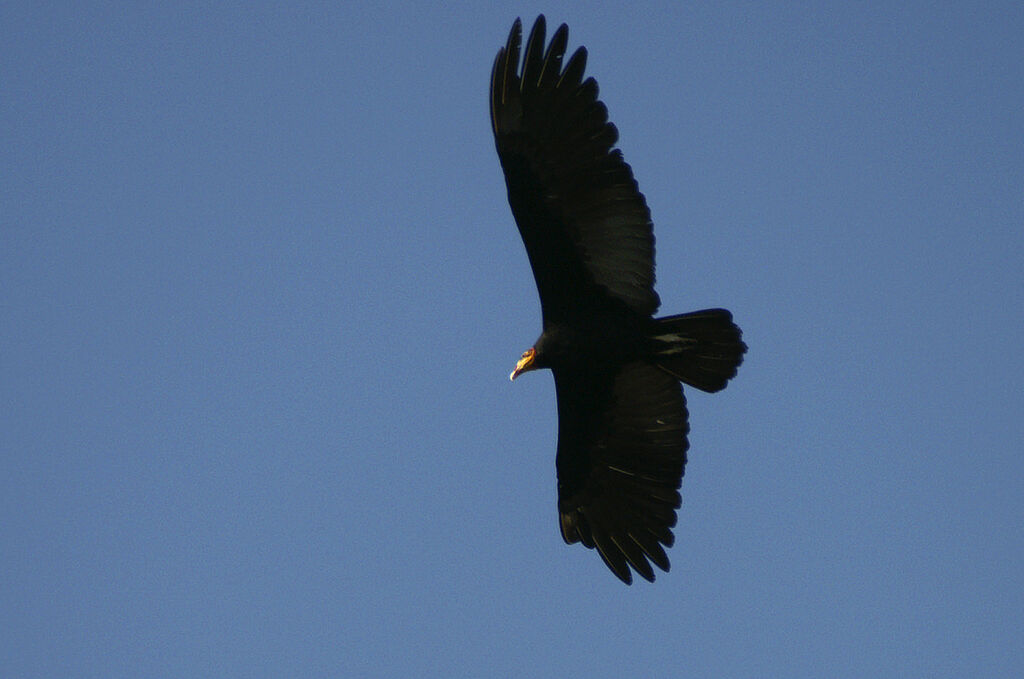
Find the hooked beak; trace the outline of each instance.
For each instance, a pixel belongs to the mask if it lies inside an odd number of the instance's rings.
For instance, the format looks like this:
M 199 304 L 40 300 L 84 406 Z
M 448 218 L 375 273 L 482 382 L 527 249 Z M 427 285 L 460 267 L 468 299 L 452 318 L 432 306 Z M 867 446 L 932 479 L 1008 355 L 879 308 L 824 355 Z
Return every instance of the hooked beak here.
M 535 368 L 534 364 L 536 355 L 536 350 L 532 347 L 523 353 L 510 375 L 510 380 L 513 380 L 522 373 L 529 371 Z

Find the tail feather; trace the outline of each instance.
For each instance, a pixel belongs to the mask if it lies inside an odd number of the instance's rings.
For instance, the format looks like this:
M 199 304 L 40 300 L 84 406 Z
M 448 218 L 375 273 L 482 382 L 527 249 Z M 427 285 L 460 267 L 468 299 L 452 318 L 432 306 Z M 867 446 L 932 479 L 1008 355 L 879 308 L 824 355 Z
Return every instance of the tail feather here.
M 709 309 L 656 319 L 651 339 L 654 362 L 659 368 L 675 377 L 684 383 L 707 392 L 715 392 L 725 388 L 729 380 L 735 376 L 747 347 L 742 341 L 742 332 L 732 321 L 732 314 L 724 309 Z

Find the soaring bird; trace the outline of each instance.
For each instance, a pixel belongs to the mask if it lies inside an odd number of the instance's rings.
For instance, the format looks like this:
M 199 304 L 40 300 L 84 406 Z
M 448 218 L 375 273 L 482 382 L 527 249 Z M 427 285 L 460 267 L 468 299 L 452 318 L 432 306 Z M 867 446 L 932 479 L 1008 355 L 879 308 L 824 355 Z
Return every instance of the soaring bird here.
M 544 367 L 554 374 L 558 413 L 557 474 L 560 527 L 563 540 L 596 549 L 609 569 L 626 584 L 633 582 L 631 568 L 648 581 L 654 582 L 653 564 L 665 572 L 671 567 L 664 548 L 672 546 L 688 445 L 688 413 L 680 382 L 707 392 L 720 391 L 734 375 L 747 349 L 729 311 L 717 308 L 654 319 L 660 300 L 655 290 L 653 225 L 645 199 L 616 145 L 618 135 L 592 77 L 584 79 L 587 51 L 580 46 L 563 65 L 568 36 L 567 25 L 559 26 L 546 48 L 544 15 L 533 24 L 520 65 L 522 26 L 518 18 L 494 62 L 490 87 L 490 113 L 497 151 L 506 181 L 509 202 L 534 274 L 542 307 L 543 333 L 518 362 L 510 377 Z

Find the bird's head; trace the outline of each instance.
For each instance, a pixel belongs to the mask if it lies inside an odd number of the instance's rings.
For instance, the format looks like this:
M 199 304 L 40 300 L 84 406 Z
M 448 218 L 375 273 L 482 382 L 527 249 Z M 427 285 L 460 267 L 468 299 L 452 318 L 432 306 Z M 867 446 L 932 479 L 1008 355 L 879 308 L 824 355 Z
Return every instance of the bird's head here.
M 510 380 L 514 380 L 518 376 L 523 373 L 539 368 L 537 351 L 535 347 L 531 347 L 522 354 L 510 376 Z
M 532 346 L 522 354 L 510 376 L 511 380 L 526 372 L 541 369 L 552 369 L 558 366 L 572 365 L 578 352 L 574 350 L 574 342 L 576 335 L 573 331 L 562 326 L 551 326 L 546 329 Z

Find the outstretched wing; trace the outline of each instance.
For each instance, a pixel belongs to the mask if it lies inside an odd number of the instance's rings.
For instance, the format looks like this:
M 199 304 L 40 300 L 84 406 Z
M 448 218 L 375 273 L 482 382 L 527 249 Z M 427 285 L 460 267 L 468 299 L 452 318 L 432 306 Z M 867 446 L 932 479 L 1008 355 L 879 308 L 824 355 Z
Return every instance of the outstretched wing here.
M 559 435 L 557 457 L 560 520 L 562 536 L 568 544 L 579 541 L 589 548 L 596 548 L 607 566 L 628 585 L 632 580 L 630 566 L 648 581 L 654 581 L 654 572 L 648 560 L 666 572 L 670 564 L 663 548 L 674 544 L 672 529 L 681 500 L 679 491 L 686 461 L 688 422 L 684 396 L 677 379 L 646 363 L 632 363 L 616 368 L 554 371 L 559 415 Z
M 491 118 L 498 154 L 505 174 L 510 204 L 529 257 L 541 300 L 545 324 L 563 319 L 574 310 L 606 307 L 613 298 L 644 315 L 653 314 L 660 302 L 654 290 L 654 239 L 648 206 L 619 150 L 612 148 L 618 137 L 617 129 L 609 122 L 606 106 L 598 100 L 598 87 L 593 78 L 583 79 L 587 51 L 581 46 L 563 66 L 568 30 L 564 24 L 558 28 L 545 52 L 545 19 L 540 15 L 530 34 L 520 70 L 521 23 L 517 18 L 505 47 L 498 51 L 491 78 Z

